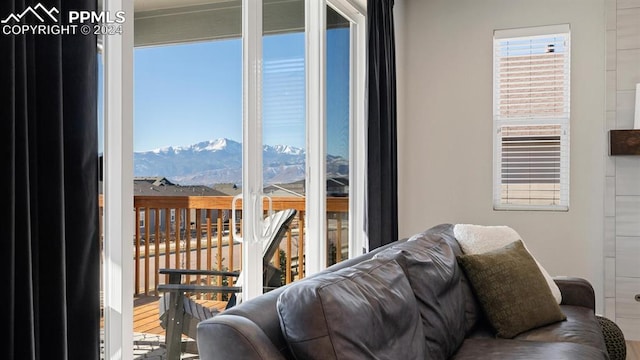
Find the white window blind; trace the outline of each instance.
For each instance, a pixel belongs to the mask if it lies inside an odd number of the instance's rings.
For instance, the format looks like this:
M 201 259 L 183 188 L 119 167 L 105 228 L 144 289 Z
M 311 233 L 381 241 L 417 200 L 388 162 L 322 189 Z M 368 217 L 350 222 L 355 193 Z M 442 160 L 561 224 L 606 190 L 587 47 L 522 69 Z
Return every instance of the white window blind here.
M 494 127 L 496 136 L 494 140 L 494 210 L 569 210 L 569 137 L 570 103 L 570 34 L 568 25 L 552 26 L 494 31 Z

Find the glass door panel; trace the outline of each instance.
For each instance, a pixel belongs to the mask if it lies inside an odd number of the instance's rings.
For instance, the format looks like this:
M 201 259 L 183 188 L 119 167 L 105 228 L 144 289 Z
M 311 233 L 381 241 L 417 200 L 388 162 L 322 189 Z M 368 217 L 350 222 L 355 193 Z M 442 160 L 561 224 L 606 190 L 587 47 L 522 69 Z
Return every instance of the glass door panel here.
M 351 71 L 351 31 L 350 22 L 328 5 L 326 11 L 327 26 L 326 39 L 326 131 L 327 140 L 326 149 L 327 243 L 327 266 L 349 258 L 349 209 L 351 141 Z
M 159 268 L 239 270 L 240 266 L 239 250 L 227 245 L 234 234 L 229 231 L 230 203 L 225 203 L 222 197 L 237 195 L 242 183 L 242 104 L 241 39 L 233 38 L 217 40 L 135 48 L 134 174 L 134 198 L 150 197 L 146 206 L 136 206 L 137 224 L 134 243 L 138 254 L 135 265 L 139 275 L 136 282 L 136 294 L 146 294 L 155 289 L 156 281 L 166 281 L 155 276 Z M 201 206 L 181 206 L 176 200 L 183 199 L 186 204 L 197 196 L 207 197 Z M 175 204 L 163 201 L 174 196 Z
M 305 65 L 304 0 L 299 0 L 286 2 L 266 0 L 263 3 L 263 66 L 262 87 L 263 157 L 263 193 L 272 198 L 274 211 L 283 210 L 286 206 L 297 209 L 297 214 L 288 232 L 281 241 L 279 250 L 271 261 L 281 272 L 280 278 L 274 281 L 281 284 L 289 283 L 303 277 L 304 237 L 306 167 L 305 162 L 306 152 L 305 87 Z
M 242 245 L 235 236 L 242 229 L 242 209 L 238 208 L 238 223 L 235 227 L 231 221 L 232 198 L 243 190 L 243 130 L 242 5 L 240 1 L 232 1 L 223 6 L 213 0 L 208 3 L 202 2 L 194 12 L 193 5 L 167 9 L 154 9 L 152 4 L 137 4 L 134 58 L 134 123 L 133 184 L 135 225 L 133 241 L 133 273 L 127 275 L 134 278 L 134 355 L 145 357 L 146 353 L 157 353 L 165 346 L 166 324 L 160 321 L 163 311 L 159 309 L 157 285 L 169 283 L 169 276 L 159 274 L 159 269 L 183 269 L 240 271 L 242 267 Z M 217 276 L 185 275 L 181 281 L 194 284 L 233 286 L 238 278 Z M 205 306 L 223 309 L 230 298 L 228 294 L 194 294 L 192 298 Z

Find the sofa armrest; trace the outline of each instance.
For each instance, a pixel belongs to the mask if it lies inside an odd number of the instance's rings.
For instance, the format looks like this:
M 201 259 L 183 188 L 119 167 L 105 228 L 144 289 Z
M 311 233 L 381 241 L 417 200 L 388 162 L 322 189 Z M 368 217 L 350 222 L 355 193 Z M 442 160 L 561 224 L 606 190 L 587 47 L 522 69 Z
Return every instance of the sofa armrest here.
M 207 360 L 226 360 L 230 359 L 257 360 L 284 360 L 283 356 L 266 335 L 255 323 L 245 317 L 234 315 L 220 314 L 209 319 L 200 322 L 197 326 L 197 345 L 200 359 Z
M 560 289 L 562 296 L 562 305 L 568 305 L 581 306 L 589 308 L 595 312 L 595 293 L 591 284 L 585 279 L 574 277 L 559 276 L 557 277 L 553 277 L 553 279 Z

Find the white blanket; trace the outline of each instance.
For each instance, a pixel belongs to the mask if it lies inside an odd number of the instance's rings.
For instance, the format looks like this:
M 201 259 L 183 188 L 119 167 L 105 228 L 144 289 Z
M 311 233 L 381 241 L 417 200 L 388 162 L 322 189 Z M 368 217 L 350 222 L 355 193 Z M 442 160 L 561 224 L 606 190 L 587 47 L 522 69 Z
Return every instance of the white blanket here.
M 524 241 L 520 235 L 513 229 L 507 226 L 489 226 L 469 224 L 456 224 L 454 227 L 454 235 L 457 240 L 464 254 L 479 254 L 498 249 L 518 240 Z M 549 274 L 537 260 L 535 261 L 548 284 L 550 289 L 558 304 L 560 304 L 562 299 L 561 292 Z

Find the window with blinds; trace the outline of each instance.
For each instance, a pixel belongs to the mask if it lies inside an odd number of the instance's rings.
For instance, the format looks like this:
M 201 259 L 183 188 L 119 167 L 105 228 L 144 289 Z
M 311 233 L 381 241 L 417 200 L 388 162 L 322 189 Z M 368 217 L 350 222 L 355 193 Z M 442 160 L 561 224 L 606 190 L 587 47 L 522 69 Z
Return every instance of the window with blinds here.
M 570 103 L 570 34 L 568 24 L 542 27 L 501 30 L 494 31 L 494 128 L 495 132 L 494 147 L 494 210 L 569 210 L 569 137 Z

